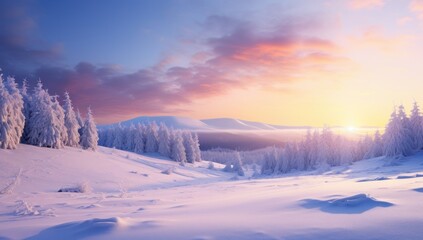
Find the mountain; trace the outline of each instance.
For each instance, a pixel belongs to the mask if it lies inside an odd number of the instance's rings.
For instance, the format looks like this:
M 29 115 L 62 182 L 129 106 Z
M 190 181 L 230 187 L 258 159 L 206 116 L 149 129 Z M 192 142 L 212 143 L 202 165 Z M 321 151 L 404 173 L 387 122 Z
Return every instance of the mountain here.
M 136 118 L 121 122 L 119 123 L 123 126 L 128 126 L 132 124 L 137 124 L 139 123 L 148 124 L 152 122 L 156 122 L 157 124 L 164 123 L 167 127 L 176 129 L 197 130 L 213 130 L 212 128 L 203 122 L 199 120 L 194 119 L 185 117 L 167 116 L 142 116 Z
M 255 122 L 232 118 L 218 118 L 198 120 L 193 118 L 172 116 L 143 116 L 132 119 L 126 121 L 120 122 L 121 125 L 126 126 L 133 124 L 141 123 L 146 124 L 153 122 L 159 123 L 163 123 L 169 127 L 176 129 L 197 130 L 215 131 L 218 130 L 236 130 L 240 131 L 261 130 L 270 130 L 293 129 L 305 129 L 309 127 L 305 126 L 291 126 L 273 125 L 260 122 Z M 101 126 L 102 127 L 106 127 L 111 125 Z
M 264 130 L 260 128 L 253 125 L 250 125 L 245 123 L 241 120 L 230 118 L 217 118 L 213 119 L 207 119 L 201 120 L 202 122 L 215 129 L 230 130 Z

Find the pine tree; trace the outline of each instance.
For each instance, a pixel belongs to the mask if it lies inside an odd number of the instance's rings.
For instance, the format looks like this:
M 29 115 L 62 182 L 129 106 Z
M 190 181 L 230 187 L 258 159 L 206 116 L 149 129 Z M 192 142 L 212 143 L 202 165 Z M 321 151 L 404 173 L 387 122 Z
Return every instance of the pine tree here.
M 196 162 L 200 162 L 201 160 L 201 153 L 199 139 L 197 133 L 194 133 L 192 139 L 193 137 L 194 146 L 195 160 Z
M 134 152 L 139 154 L 144 153 L 144 136 L 143 131 L 144 129 L 141 124 L 138 124 L 136 127 L 134 139 Z
M 23 99 L 20 93 L 14 78 L 8 77 L 5 83 L 3 83 L 3 79 L 0 73 L 1 91 L 0 102 L 2 110 L 0 110 L 0 148 L 13 149 L 17 148 L 18 145 L 22 136 L 25 122 L 25 118 L 23 112 Z
M 157 129 L 157 125 L 154 121 L 147 126 L 146 133 L 146 140 L 145 151 L 149 153 L 152 152 L 157 152 L 158 150 L 158 142 Z
M 187 131 L 182 133 L 183 141 L 184 146 L 187 160 L 188 163 L 194 163 L 195 161 L 195 155 L 196 153 L 194 147 L 195 147 L 194 144 L 195 144 L 193 140 L 192 136 L 190 132 Z
M 95 151 L 98 147 L 98 134 L 92 113 L 90 108 L 88 108 L 87 117 L 84 124 L 83 131 L 81 138 L 81 145 L 83 149 L 90 149 Z
M 377 130 L 374 135 L 373 143 L 371 147 L 370 154 L 370 156 L 371 158 L 383 156 L 383 143 L 382 138 L 378 130 Z
M 79 146 L 80 138 L 79 132 L 78 131 L 80 127 L 75 113 L 73 109 L 72 102 L 71 100 L 68 92 L 65 92 L 64 95 L 65 96 L 64 103 L 64 107 L 63 105 L 65 115 L 64 117 L 64 121 L 67 133 L 67 137 L 65 140 L 65 145 L 68 146 L 75 147 Z
M 321 134 L 319 138 L 319 142 L 318 149 L 319 147 L 318 158 L 318 163 L 319 167 L 327 168 L 327 165 L 331 166 L 334 163 L 333 154 L 332 142 L 333 136 L 331 129 L 328 127 L 324 127 Z
M 22 133 L 21 142 L 24 143 L 28 143 L 28 139 L 30 130 L 29 125 L 29 121 L 31 114 L 32 110 L 31 101 L 31 96 L 28 92 L 28 88 L 26 78 L 23 82 L 21 89 L 21 94 L 23 98 L 23 112 L 25 119 L 23 134 Z
M 114 137 L 112 146 L 117 149 L 119 149 L 123 150 L 124 146 L 124 130 L 120 123 L 114 126 Z
M 175 161 L 181 163 L 181 165 L 183 165 L 187 162 L 184 145 L 183 144 L 183 138 L 181 132 L 177 131 L 172 133 L 171 144 L 171 158 Z
M 170 144 L 170 136 L 169 131 L 167 127 L 164 123 L 161 123 L 158 132 L 158 142 L 159 146 L 158 147 L 158 151 L 161 155 L 166 157 L 170 157 L 171 153 Z
M 53 108 L 53 104 L 52 99 L 48 93 L 44 88 L 40 80 L 34 89 L 34 92 L 32 96 L 31 106 L 32 112 L 29 119 L 28 124 L 30 130 L 28 136 L 28 143 L 34 145 L 42 147 L 57 148 L 62 148 L 63 146 L 61 131 L 59 120 Z
M 77 109 L 76 114 L 76 119 L 79 125 L 79 127 L 78 131 L 80 138 L 82 135 L 84 125 L 84 121 L 82 117 L 81 116 L 79 109 Z
M 412 148 L 415 150 L 419 150 L 423 148 L 423 119 L 420 113 L 419 107 L 417 103 L 415 102 L 414 102 L 410 117 L 410 126 L 412 137 Z
M 60 104 L 59 105 L 58 96 L 56 95 L 54 96 L 52 96 L 52 107 L 54 112 L 56 116 L 56 121 L 55 121 L 60 132 L 60 137 L 63 144 L 65 145 L 66 142 L 68 137 L 67 133 L 67 129 L 65 125 L 65 114 L 64 110 Z
M 266 152 L 263 159 L 263 163 L 261 169 L 261 174 L 265 175 L 269 175 L 277 172 L 277 163 L 279 159 L 279 155 L 277 150 L 276 147 L 273 147 L 270 151 Z
M 410 142 L 408 140 L 407 132 L 405 131 L 403 121 L 397 113 L 395 108 L 391 115 L 391 117 L 385 129 L 385 132 L 383 136 L 384 155 L 389 157 L 400 156 L 405 156 L 409 155 L 412 150 Z
M 413 148 L 413 135 L 411 127 L 410 119 L 408 118 L 404 109 L 403 105 L 398 106 L 398 116 L 401 122 L 402 128 L 401 126 L 402 133 L 401 131 L 402 139 L 403 155 L 406 156 L 412 155 L 414 153 Z
M 10 124 L 11 122 L 9 113 L 11 109 L 10 102 L 10 97 L 8 92 L 4 85 L 2 74 L 0 74 L 0 148 L 6 149 L 13 148 L 13 141 L 10 140 L 13 139 L 9 136 L 12 134 L 12 127 Z
M 134 151 L 135 145 L 135 139 L 136 129 L 134 125 L 132 123 L 130 126 L 124 129 L 124 150 L 130 151 Z
M 240 176 L 244 176 L 245 174 L 244 170 L 243 170 L 241 158 L 240 153 L 237 151 L 236 150 L 234 164 L 233 163 L 233 168 L 232 170 L 238 174 Z

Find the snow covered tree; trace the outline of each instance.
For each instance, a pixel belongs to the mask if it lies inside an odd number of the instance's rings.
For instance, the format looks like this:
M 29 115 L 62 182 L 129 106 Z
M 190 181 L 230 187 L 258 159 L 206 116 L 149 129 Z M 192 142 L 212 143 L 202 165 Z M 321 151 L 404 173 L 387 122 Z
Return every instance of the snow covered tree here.
M 274 146 L 269 152 L 265 153 L 265 156 L 264 156 L 262 165 L 261 170 L 261 174 L 266 175 L 270 175 L 274 173 L 275 173 L 278 164 L 279 158 L 280 160 L 278 150 Z
M 340 141 L 339 144 L 339 153 L 340 151 L 339 160 L 339 165 L 343 165 L 352 163 L 354 159 L 353 152 L 354 142 L 347 139 L 341 137 L 341 138 L 337 139 Z
M 319 148 L 318 157 L 318 163 L 321 168 L 326 168 L 327 165 L 332 166 L 334 165 L 334 156 L 333 151 L 334 149 L 332 145 L 333 143 L 333 135 L 331 129 L 328 127 L 324 127 L 320 136 L 318 148 Z
M 404 147 L 404 151 L 403 155 L 406 156 L 412 155 L 414 153 L 413 144 L 413 135 L 411 127 L 410 119 L 407 116 L 403 105 L 398 106 L 398 116 L 401 122 L 402 128 L 402 139 Z
M 195 161 L 196 156 L 194 155 L 196 154 L 195 149 L 195 145 L 194 141 L 190 132 L 186 131 L 182 133 L 183 141 L 184 146 L 187 160 L 188 163 L 194 163 Z
M 144 153 L 144 136 L 143 131 L 144 129 L 141 124 L 138 124 L 136 127 L 135 133 L 134 136 L 134 152 L 139 154 Z
M 65 125 L 65 115 L 64 110 L 59 103 L 57 94 L 56 96 L 52 96 L 52 107 L 57 119 L 56 120 L 57 128 L 59 129 L 60 133 L 60 137 L 63 144 L 65 144 L 67 140 L 68 136 L 67 133 L 67 129 Z
M 420 112 L 418 104 L 414 102 L 410 117 L 410 128 L 412 136 L 412 148 L 415 150 L 419 150 L 423 148 L 423 119 Z
M 383 141 L 381 136 L 378 130 L 377 130 L 374 135 L 372 146 L 371 145 L 369 156 L 371 158 L 383 156 Z
M 301 171 L 303 171 L 307 169 L 307 158 L 309 150 L 308 149 L 306 146 L 306 140 L 305 140 L 298 143 L 297 160 L 297 169 Z
M 88 149 L 95 150 L 97 149 L 98 141 L 98 134 L 95 122 L 90 108 L 88 108 L 87 116 L 84 124 L 83 131 L 81 138 L 81 145 L 83 149 Z
M 9 149 L 15 149 L 19 143 L 23 132 L 25 122 L 25 118 L 23 112 L 23 100 L 16 83 L 14 78 L 8 77 L 4 84 L 2 74 L 0 74 L 0 148 Z
M 113 146 L 115 135 L 115 128 L 116 127 L 112 126 L 111 127 L 107 129 L 105 135 L 104 146 L 111 148 L 115 147 Z M 80 128 L 82 130 L 83 128 L 84 127 Z
M 236 150 L 234 162 L 232 170 L 238 174 L 240 176 L 244 176 L 245 174 L 244 170 L 243 170 L 241 158 L 240 153 L 237 151 Z
M 197 133 L 195 133 L 193 134 L 194 150 L 194 155 L 195 153 L 194 157 L 196 162 L 200 162 L 201 160 L 201 153 L 199 139 Z
M 359 148 L 359 155 L 358 155 L 356 160 L 360 160 L 367 159 L 371 158 L 371 148 L 373 144 L 373 142 L 372 138 L 368 135 L 366 135 L 362 141 L 360 141 L 357 147 Z
M 385 132 L 383 136 L 384 155 L 389 157 L 400 156 L 400 155 L 404 156 L 408 156 L 412 151 L 412 147 L 407 135 L 408 134 L 404 127 L 402 120 L 395 110 L 395 108 L 391 115 L 391 117 L 385 129 Z
M 30 117 L 32 111 L 31 100 L 31 96 L 28 92 L 28 88 L 26 78 L 23 82 L 21 89 L 21 94 L 23 98 L 23 112 L 25 119 L 23 134 L 22 133 L 21 142 L 23 143 L 27 143 L 28 141 L 28 136 L 30 131 L 29 127 L 29 123 Z
M 183 138 L 181 132 L 179 131 L 173 131 L 171 135 L 171 159 L 182 164 L 183 165 L 187 162 L 185 150 L 183 142 Z
M 135 145 L 135 139 L 136 129 L 134 125 L 132 123 L 129 127 L 125 128 L 124 135 L 124 145 L 123 150 L 132 151 L 134 151 Z
M 84 125 L 84 121 L 82 117 L 81 116 L 79 109 L 77 109 L 76 114 L 76 119 L 79 125 L 79 126 L 78 132 L 81 138 L 83 130 Z
M 57 113 L 53 110 L 53 104 L 51 96 L 48 93 L 44 88 L 40 80 L 34 89 L 34 92 L 32 96 L 31 106 L 32 110 L 28 123 L 29 126 L 28 141 L 29 144 L 35 145 L 43 147 L 56 148 L 62 148 L 63 144 L 61 131 L 63 130 L 60 125 L 63 124 L 59 122 Z
M 123 150 L 124 144 L 124 130 L 120 123 L 114 126 L 114 137 L 112 146 L 117 149 L 119 149 Z
M 65 92 L 64 95 L 65 98 L 63 107 L 65 116 L 64 117 L 64 122 L 66 129 L 67 133 L 67 137 L 65 140 L 65 145 L 68 146 L 75 147 L 79 146 L 80 138 L 80 136 L 78 131 L 80 127 L 75 113 L 73 109 L 72 102 L 71 100 L 68 92 Z
M 158 128 L 156 123 L 154 121 L 147 126 L 146 133 L 146 138 L 145 151 L 148 152 L 157 152 L 158 150 L 158 136 L 157 132 Z
M 158 132 L 158 151 L 161 155 L 166 157 L 170 157 L 171 153 L 170 144 L 170 136 L 169 131 L 167 127 L 164 123 L 161 123 Z

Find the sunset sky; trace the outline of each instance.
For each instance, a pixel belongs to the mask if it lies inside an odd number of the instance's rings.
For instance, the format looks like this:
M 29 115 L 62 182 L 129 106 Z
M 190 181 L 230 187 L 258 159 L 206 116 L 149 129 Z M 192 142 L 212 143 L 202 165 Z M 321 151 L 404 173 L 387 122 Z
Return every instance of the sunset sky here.
M 115 0 L 9 1 L 0 1 L 0 66 L 6 75 L 15 75 L 20 82 L 25 76 L 32 85 L 40 78 L 51 94 L 62 94 L 65 90 L 69 91 L 76 106 L 82 110 L 91 105 L 98 123 L 108 123 L 127 119 L 142 115 L 171 115 L 204 118 L 230 117 L 286 125 L 307 125 L 384 126 L 394 105 L 404 104 L 408 112 L 413 101 L 423 104 L 423 0 L 279 0 L 275 1 L 265 0 Z

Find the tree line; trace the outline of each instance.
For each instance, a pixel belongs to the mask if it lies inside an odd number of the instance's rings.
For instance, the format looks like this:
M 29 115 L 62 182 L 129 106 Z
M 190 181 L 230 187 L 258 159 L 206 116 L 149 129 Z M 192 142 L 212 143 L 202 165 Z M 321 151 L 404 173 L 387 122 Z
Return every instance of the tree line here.
M 42 147 L 55 148 L 62 148 L 65 146 L 76 147 L 80 146 L 84 149 L 97 150 L 98 135 L 96 125 L 90 108 L 88 108 L 86 119 L 83 120 L 78 110 L 75 112 L 69 95 L 66 91 L 64 94 L 63 106 L 59 102 L 59 97 L 55 95 L 51 96 L 43 86 L 42 82 L 38 81 L 32 92 L 28 92 L 28 86 L 25 79 L 20 89 L 14 77 L 7 77 L 5 81 L 1 73 L 0 76 L 0 148 L 5 149 L 16 149 L 19 143 L 24 143 Z
M 419 151 L 423 148 L 423 119 L 418 104 L 414 103 L 409 117 L 407 115 L 403 105 L 395 107 L 382 135 L 377 130 L 372 137 L 368 135 L 358 141 L 353 141 L 348 139 L 344 136 L 333 134 L 330 128 L 324 128 L 320 131 L 316 129 L 312 134 L 309 130 L 304 140 L 298 143 L 294 142 L 287 143 L 284 148 L 273 148 L 264 154 L 262 164 L 261 173 L 266 175 L 273 174 L 287 173 L 292 170 L 307 170 L 320 169 L 324 170 L 329 167 L 349 164 L 356 161 L 377 157 L 384 156 L 391 158 L 398 158 L 412 155 Z
M 163 156 L 171 159 L 182 164 L 189 163 L 193 163 L 201 161 L 201 154 L 199 141 L 197 133 L 191 133 L 193 132 L 170 129 L 164 124 L 161 122 L 159 127 L 154 121 L 146 125 L 139 123 L 135 125 L 123 126 L 121 124 L 117 124 L 104 128 L 99 131 L 99 145 L 138 153 L 158 153 Z

